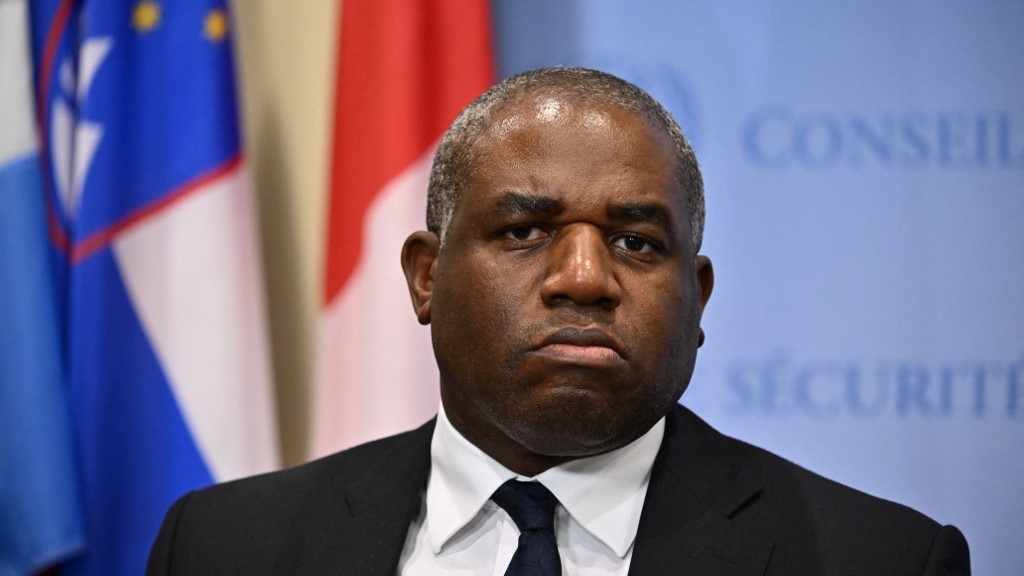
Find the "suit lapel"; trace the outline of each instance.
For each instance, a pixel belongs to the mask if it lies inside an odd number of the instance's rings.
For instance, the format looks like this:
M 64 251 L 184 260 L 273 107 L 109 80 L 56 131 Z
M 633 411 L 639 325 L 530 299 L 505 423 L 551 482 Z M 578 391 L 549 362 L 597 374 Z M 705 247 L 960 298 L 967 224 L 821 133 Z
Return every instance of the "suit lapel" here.
M 300 520 L 302 527 L 302 551 L 292 568 L 276 573 L 297 573 L 321 576 L 348 574 L 373 575 L 395 574 L 410 525 L 418 514 L 429 471 L 430 445 L 434 425 L 433 420 L 411 433 L 391 450 L 368 464 L 356 474 L 355 480 L 331 490 L 329 494 L 319 494 L 316 500 L 303 507 L 310 515 Z
M 761 489 L 760 482 L 747 472 L 738 452 L 718 433 L 688 410 L 680 406 L 668 414 L 666 422 L 666 435 L 654 465 L 635 544 L 630 569 L 630 575 L 689 574 L 712 575 L 763 575 L 774 544 L 763 535 L 742 530 L 731 518 L 741 507 L 754 504 Z
M 764 535 L 741 530 L 731 518 L 743 507 L 755 505 L 762 484 L 745 469 L 743 460 L 733 444 L 685 408 L 677 407 L 667 417 L 665 438 L 654 465 L 631 561 L 630 575 L 655 576 L 663 574 L 736 575 L 762 575 L 772 554 L 773 542 Z M 336 576 L 340 574 L 394 574 L 411 524 L 419 512 L 429 470 L 429 447 L 434 425 L 432 420 L 363 468 L 348 485 L 315 492 L 296 515 L 294 531 L 298 555 L 273 573 L 299 573 L 317 576 Z

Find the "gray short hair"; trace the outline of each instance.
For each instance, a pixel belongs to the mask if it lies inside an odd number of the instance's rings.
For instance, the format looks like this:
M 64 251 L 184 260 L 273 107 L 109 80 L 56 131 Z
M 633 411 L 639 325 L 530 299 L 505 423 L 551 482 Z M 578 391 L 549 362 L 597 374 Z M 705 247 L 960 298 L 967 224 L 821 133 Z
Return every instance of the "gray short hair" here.
M 486 132 L 495 113 L 509 105 L 521 101 L 527 97 L 547 94 L 571 99 L 576 102 L 610 104 L 637 115 L 652 127 L 662 131 L 673 140 L 677 163 L 677 176 L 681 189 L 686 193 L 693 247 L 696 254 L 702 243 L 705 213 L 703 182 L 699 166 L 692 147 L 678 124 L 665 108 L 646 92 L 633 84 L 605 72 L 578 67 L 554 67 L 525 72 L 508 78 L 489 89 L 462 110 L 445 134 L 436 153 L 430 175 L 427 205 L 427 228 L 436 234 L 443 243 L 454 212 L 463 192 L 467 189 L 472 166 L 474 144 Z

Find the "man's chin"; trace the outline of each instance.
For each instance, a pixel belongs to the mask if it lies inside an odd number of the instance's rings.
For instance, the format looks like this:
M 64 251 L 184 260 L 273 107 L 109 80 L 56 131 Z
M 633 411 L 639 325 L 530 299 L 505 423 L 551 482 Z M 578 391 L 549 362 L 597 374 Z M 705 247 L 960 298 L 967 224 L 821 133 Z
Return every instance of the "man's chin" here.
M 506 427 L 505 433 L 517 443 L 534 454 L 547 457 L 571 459 L 598 455 L 624 446 L 643 435 L 657 419 L 647 425 L 622 421 L 617 415 L 600 410 L 577 413 L 564 403 L 555 410 L 547 411 L 536 411 Z

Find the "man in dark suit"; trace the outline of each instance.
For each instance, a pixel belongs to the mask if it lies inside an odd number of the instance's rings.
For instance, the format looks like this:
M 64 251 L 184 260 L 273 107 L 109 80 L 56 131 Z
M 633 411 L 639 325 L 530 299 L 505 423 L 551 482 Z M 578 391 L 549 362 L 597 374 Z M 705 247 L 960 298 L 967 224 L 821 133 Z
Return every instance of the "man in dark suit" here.
M 530 72 L 501 82 L 465 109 L 446 134 L 435 159 L 428 196 L 427 230 L 410 235 L 401 256 L 417 318 L 430 326 L 441 382 L 439 417 L 417 430 L 358 447 L 294 469 L 217 486 L 185 496 L 171 508 L 150 557 L 149 574 L 503 574 L 601 574 L 969 574 L 968 548 L 960 532 L 902 506 L 874 498 L 818 476 L 769 453 L 720 434 L 677 403 L 689 383 L 702 334 L 700 319 L 714 284 L 711 262 L 699 253 L 704 221 L 703 185 L 694 153 L 673 118 L 645 92 L 617 78 L 591 70 L 558 68 Z

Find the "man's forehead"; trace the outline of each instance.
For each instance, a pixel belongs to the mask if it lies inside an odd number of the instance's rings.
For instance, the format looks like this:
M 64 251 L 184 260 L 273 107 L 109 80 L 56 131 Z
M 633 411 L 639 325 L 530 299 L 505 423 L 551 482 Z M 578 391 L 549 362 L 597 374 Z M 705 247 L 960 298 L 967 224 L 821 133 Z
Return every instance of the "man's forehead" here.
M 672 139 L 664 130 L 654 125 L 643 115 L 613 102 L 596 99 L 541 93 L 518 99 L 490 112 L 482 132 L 472 141 L 468 150 L 470 173 L 486 170 L 492 161 L 503 161 L 511 154 L 520 153 L 533 157 L 548 158 L 548 144 L 556 142 L 563 146 L 561 151 L 576 149 L 590 153 L 597 151 L 597 146 L 611 154 L 609 160 L 628 160 L 628 141 L 645 140 L 664 151 L 669 173 L 675 173 L 678 167 Z M 518 149 L 506 145 L 511 143 L 519 143 Z
M 570 128 L 587 127 L 592 133 L 604 130 L 618 132 L 622 141 L 637 141 L 639 132 L 625 130 L 626 125 L 642 126 L 648 142 L 655 143 L 667 153 L 678 196 L 670 201 L 674 207 L 681 204 L 693 233 L 694 246 L 699 246 L 703 227 L 703 186 L 693 152 L 678 126 L 668 113 L 643 90 L 622 80 L 593 70 L 573 69 L 547 69 L 515 76 L 492 88 L 466 108 L 446 134 L 432 168 L 427 224 L 442 235 L 464 199 L 475 194 L 473 189 L 481 175 L 495 168 L 494 162 L 503 163 L 542 159 L 544 151 L 552 144 L 571 144 L 561 147 L 560 153 L 571 155 L 587 148 L 587 136 L 574 130 L 571 137 L 579 136 L 577 148 L 572 140 L 559 139 L 556 132 L 543 133 L 529 128 L 560 123 L 578 122 Z M 495 145 L 502 141 L 519 144 L 517 150 Z
M 628 162 L 637 148 L 626 145 L 631 141 L 645 140 L 663 152 L 667 172 L 674 175 L 678 167 L 673 142 L 665 131 L 651 125 L 643 115 L 618 104 L 600 99 L 542 92 L 520 97 L 492 110 L 488 116 L 487 123 L 479 137 L 473 140 L 470 147 L 471 173 L 487 172 L 491 162 L 506 160 L 510 154 L 524 154 L 535 159 L 545 160 L 552 159 L 568 150 L 580 150 L 588 154 L 607 153 L 610 159 Z M 553 142 L 560 149 L 556 152 L 549 146 Z M 534 148 L 530 144 L 544 144 Z M 648 162 L 654 158 L 644 157 Z
M 664 131 L 654 128 L 641 115 L 618 104 L 594 98 L 584 98 L 542 92 L 519 98 L 492 111 L 489 127 L 475 145 L 470 192 L 477 200 L 476 209 L 488 211 L 511 207 L 517 212 L 528 212 L 542 205 L 546 207 L 542 212 L 552 214 L 587 204 L 586 186 L 577 187 L 581 182 L 571 178 L 556 185 L 548 176 L 573 163 L 572 158 L 604 159 L 593 172 L 603 177 L 615 176 L 602 168 L 619 165 L 625 174 L 645 173 L 644 186 L 636 187 L 640 179 L 621 189 L 615 198 L 603 198 L 600 210 L 611 216 L 661 224 L 672 228 L 672 224 L 688 226 L 686 200 L 677 177 L 677 159 L 671 139 Z M 493 182 L 496 166 L 515 162 L 518 170 L 512 175 L 517 184 L 507 189 Z M 509 172 L 500 170 L 502 184 L 508 184 Z M 638 140 L 646 140 L 648 145 L 636 146 Z M 660 149 L 661 154 L 650 152 L 655 148 Z M 486 199 L 478 195 L 487 190 Z M 652 181 L 650 174 L 660 175 Z
M 649 126 L 639 114 L 613 102 L 595 98 L 584 98 L 577 95 L 547 92 L 525 93 L 500 105 L 490 112 L 487 127 L 490 134 L 501 137 L 531 126 L 544 125 L 557 125 L 575 121 L 586 127 L 596 129 L 607 128 L 612 125 L 614 116 L 639 122 Z

